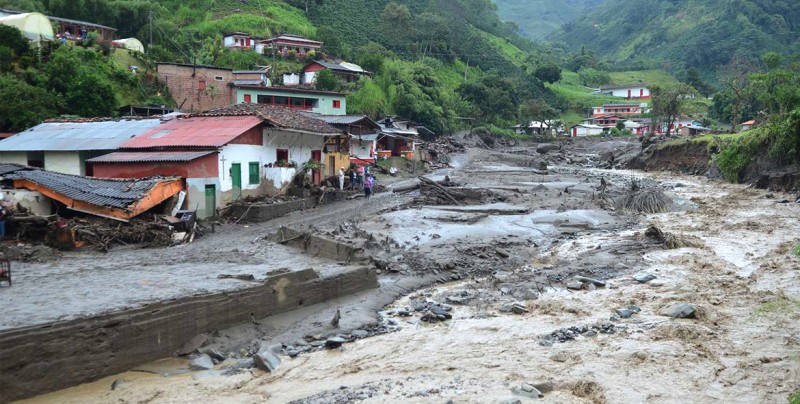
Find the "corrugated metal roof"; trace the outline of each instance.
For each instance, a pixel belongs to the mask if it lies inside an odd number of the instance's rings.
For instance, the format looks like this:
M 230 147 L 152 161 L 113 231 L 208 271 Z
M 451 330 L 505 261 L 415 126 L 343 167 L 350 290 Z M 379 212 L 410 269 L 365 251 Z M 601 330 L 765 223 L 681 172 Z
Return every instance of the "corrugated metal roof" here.
M 371 120 L 368 116 L 364 115 L 324 115 L 312 113 L 305 112 L 304 114 L 312 118 L 318 119 L 323 121 L 329 124 L 336 125 L 348 125 L 364 120 L 373 123 L 368 126 L 379 128 L 378 124 Z
M 193 116 L 186 118 L 179 118 L 166 122 L 139 135 L 120 146 L 126 149 L 166 147 L 222 147 L 262 122 L 260 118 L 253 116 Z
M 177 151 L 175 152 L 115 152 L 87 160 L 92 163 L 123 163 L 146 162 L 186 162 L 194 160 L 201 157 L 216 153 L 216 151 L 201 151 L 197 152 Z
M 0 151 L 71 151 L 94 150 L 113 150 L 118 148 L 133 137 L 161 124 L 159 119 L 142 119 L 126 120 L 118 120 L 87 122 L 46 122 L 29 129 L 9 138 L 0 141 Z
M 241 80 L 233 80 L 234 85 L 239 86 L 253 86 L 264 85 L 264 83 L 262 80 L 254 79 L 243 79 Z
M 3 163 L 5 164 L 0 164 L 0 175 L 4 175 L 8 173 L 23 170 L 27 170 L 36 169 L 28 166 L 18 165 L 20 164 Z
M 139 179 L 103 179 L 78 176 L 41 170 L 33 171 L 19 171 L 6 175 L 6 179 L 17 180 L 26 180 L 75 200 L 101 206 L 126 209 L 141 199 L 157 184 L 167 180 L 171 181 L 177 178 L 154 177 Z

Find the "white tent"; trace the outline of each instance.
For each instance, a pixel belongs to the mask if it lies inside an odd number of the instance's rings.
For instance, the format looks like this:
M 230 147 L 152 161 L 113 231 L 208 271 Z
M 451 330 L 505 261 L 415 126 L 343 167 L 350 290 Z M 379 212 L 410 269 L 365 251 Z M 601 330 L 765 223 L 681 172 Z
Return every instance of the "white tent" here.
M 53 40 L 55 37 L 51 22 L 47 17 L 39 13 L 34 12 L 5 16 L 7 17 L 0 17 L 0 24 L 11 26 L 18 28 L 26 38 L 37 43 L 41 40 Z
M 124 39 L 120 39 L 112 41 L 113 45 L 118 47 L 127 49 L 137 51 L 144 53 L 145 51 L 143 44 L 139 40 L 135 38 L 128 38 Z

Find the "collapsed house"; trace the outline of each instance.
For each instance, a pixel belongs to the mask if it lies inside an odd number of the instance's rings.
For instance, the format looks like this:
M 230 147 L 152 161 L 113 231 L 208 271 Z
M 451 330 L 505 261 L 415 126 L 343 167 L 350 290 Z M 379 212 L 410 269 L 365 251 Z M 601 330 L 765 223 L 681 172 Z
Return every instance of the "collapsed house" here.
M 70 210 L 122 221 L 127 221 L 157 206 L 182 191 L 184 187 L 182 180 L 176 177 L 159 177 L 124 179 L 103 179 L 66 174 L 20 166 L 16 169 L 5 164 L 2 177 L 16 189 L 24 189 L 36 192 L 52 201 L 57 201 Z M 51 210 L 42 214 L 52 214 L 54 210 L 51 203 Z

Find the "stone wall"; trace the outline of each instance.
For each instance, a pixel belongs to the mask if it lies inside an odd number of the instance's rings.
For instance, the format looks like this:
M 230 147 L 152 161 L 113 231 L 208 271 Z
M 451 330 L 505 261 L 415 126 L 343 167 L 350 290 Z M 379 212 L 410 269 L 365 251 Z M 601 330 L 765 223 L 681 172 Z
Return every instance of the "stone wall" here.
M 246 289 L 186 297 L 169 301 L 155 302 L 141 308 L 105 314 L 88 318 L 52 323 L 0 332 L 0 402 L 4 403 L 92 381 L 128 370 L 138 365 L 170 356 L 190 339 L 196 335 L 249 322 L 252 317 L 261 318 L 378 287 L 375 271 L 367 266 L 320 278 L 313 269 L 271 276 L 262 284 Z

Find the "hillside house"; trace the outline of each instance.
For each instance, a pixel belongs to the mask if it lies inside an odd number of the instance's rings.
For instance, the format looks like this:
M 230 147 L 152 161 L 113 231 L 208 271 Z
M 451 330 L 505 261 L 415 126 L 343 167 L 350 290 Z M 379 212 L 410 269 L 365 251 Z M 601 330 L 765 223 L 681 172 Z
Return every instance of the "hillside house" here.
M 342 131 L 348 135 L 348 147 L 334 154 L 330 145 L 326 145 L 326 166 L 329 176 L 335 175 L 339 167 L 347 168 L 352 163 L 363 165 L 376 163 L 376 156 L 378 132 L 381 127 L 366 115 L 318 115 L 314 114 L 310 116 L 320 119 Z
M 557 128 L 551 123 L 538 121 L 531 121 L 526 125 L 520 124 L 510 127 L 510 129 L 514 130 L 516 134 L 525 135 L 523 134 L 534 135 L 541 135 L 550 133 Z
M 260 40 L 256 42 L 256 51 L 263 54 L 268 54 L 275 50 L 277 55 L 282 57 L 286 57 L 294 55 L 304 57 L 311 51 L 319 52 L 324 42 L 311 40 L 297 35 L 284 34 L 276 37 Z
M 391 116 L 383 119 L 377 122 L 381 128 L 376 143 L 378 157 L 404 156 L 410 159 L 415 156 L 416 145 L 419 139 L 420 135 L 431 136 L 434 133 L 423 126 L 401 117 Z
M 755 126 L 756 122 L 755 120 L 748 120 L 750 121 L 743 122 L 741 125 L 741 131 L 746 131 L 750 130 Z
M 600 115 L 598 116 L 593 116 L 586 119 L 583 123 L 587 125 L 594 125 L 603 127 L 608 128 L 615 127 L 619 121 L 623 120 L 623 118 L 617 115 Z
M 255 45 L 254 41 L 248 33 L 242 32 L 231 32 L 229 33 L 225 33 L 223 37 L 223 46 L 227 48 L 238 50 L 248 50 L 253 49 L 254 45 Z
M 202 218 L 216 215 L 216 209 L 242 197 L 277 194 L 293 177 L 298 170 L 288 164 L 293 161 L 298 166 L 311 159 L 322 162 L 322 156 L 329 138 L 347 138 L 344 133 L 322 121 L 290 109 L 256 104 L 239 104 L 170 120 L 139 135 L 125 143 L 120 150 L 91 160 L 95 176 L 107 178 L 131 178 L 155 175 L 173 175 L 185 178 L 188 206 Z M 314 182 L 321 183 L 322 173 L 317 170 L 311 173 Z
M 646 85 L 640 85 L 629 85 L 607 86 L 601 88 L 601 93 L 617 97 L 632 99 L 649 99 L 651 95 L 649 90 Z
M 336 92 L 280 86 L 270 86 L 236 85 L 236 103 L 251 103 L 285 107 L 291 109 L 315 113 L 323 115 L 346 115 L 346 95 Z
M 157 72 L 159 80 L 166 85 L 178 105 L 178 110 L 191 113 L 228 106 L 236 102 L 236 85 L 263 87 L 271 85 L 267 75 L 271 67 L 266 67 L 260 70 L 234 70 L 212 66 L 171 63 L 157 63 Z
M 611 114 L 623 116 L 630 115 L 639 115 L 647 112 L 646 110 L 647 104 L 605 104 L 601 106 L 592 108 L 592 116 L 609 115 Z
M 89 22 L 50 16 L 45 17 L 54 24 L 55 37 L 71 40 L 78 40 L 85 39 L 89 32 L 95 32 L 98 36 L 98 40 L 104 42 L 110 42 L 114 39 L 117 29 Z M 18 11 L 5 9 L 0 9 L 0 18 L 5 17 L 24 14 L 39 14 L 37 13 L 26 13 L 22 11 Z M 26 32 L 22 28 L 21 31 Z
M 87 164 L 87 160 L 116 150 L 135 136 L 161 124 L 160 119 L 113 118 L 84 118 L 71 120 L 51 120 L 21 132 L 0 142 L 0 162 L 18 164 L 44 168 L 50 171 L 61 173 L 84 176 L 92 176 L 91 165 Z
M 372 74 L 356 64 L 346 62 L 324 61 L 320 60 L 311 62 L 303 68 L 300 80 L 301 84 L 313 84 L 316 80 L 316 75 L 319 71 L 328 70 L 345 82 L 351 82 L 358 81 L 363 76 L 368 76 Z
M 607 129 L 601 126 L 586 124 L 579 124 L 571 127 L 569 132 L 569 136 L 574 137 L 595 136 L 603 134 Z

